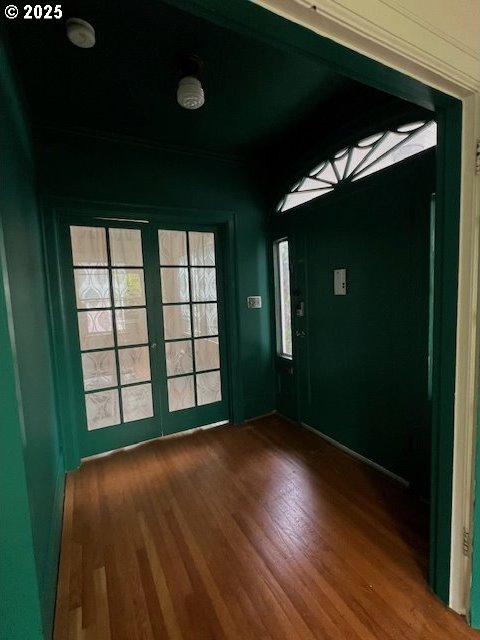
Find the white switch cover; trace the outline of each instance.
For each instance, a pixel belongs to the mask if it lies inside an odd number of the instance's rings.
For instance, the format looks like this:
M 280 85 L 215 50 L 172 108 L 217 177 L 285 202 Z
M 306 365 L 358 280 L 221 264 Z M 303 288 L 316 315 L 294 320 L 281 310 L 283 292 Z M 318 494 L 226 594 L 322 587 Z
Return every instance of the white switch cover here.
M 335 269 L 334 272 L 334 295 L 346 295 L 346 269 Z
M 251 296 L 247 297 L 247 308 L 252 309 L 257 309 L 262 308 L 262 300 L 261 296 Z

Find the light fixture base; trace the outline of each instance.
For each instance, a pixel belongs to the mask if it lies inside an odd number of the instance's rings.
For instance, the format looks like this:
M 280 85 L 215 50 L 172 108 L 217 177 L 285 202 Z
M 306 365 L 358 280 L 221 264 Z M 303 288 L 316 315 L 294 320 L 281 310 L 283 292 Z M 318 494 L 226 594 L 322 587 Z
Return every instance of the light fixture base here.
M 71 18 L 66 21 L 66 28 L 67 36 L 71 43 L 80 48 L 91 48 L 95 45 L 96 41 L 95 31 L 91 24 L 79 18 Z

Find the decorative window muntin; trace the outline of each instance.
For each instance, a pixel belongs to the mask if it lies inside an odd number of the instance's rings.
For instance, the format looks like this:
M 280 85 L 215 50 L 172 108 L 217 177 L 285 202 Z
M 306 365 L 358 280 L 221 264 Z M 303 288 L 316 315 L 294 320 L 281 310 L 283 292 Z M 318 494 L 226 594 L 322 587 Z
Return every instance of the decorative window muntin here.
M 340 183 L 356 181 L 423 151 L 436 145 L 437 130 L 435 121 L 416 121 L 368 136 L 350 147 L 343 148 L 335 154 L 331 159 L 322 161 L 311 170 L 309 174 L 295 183 L 288 194 L 280 201 L 276 210 L 281 213 L 333 191 Z

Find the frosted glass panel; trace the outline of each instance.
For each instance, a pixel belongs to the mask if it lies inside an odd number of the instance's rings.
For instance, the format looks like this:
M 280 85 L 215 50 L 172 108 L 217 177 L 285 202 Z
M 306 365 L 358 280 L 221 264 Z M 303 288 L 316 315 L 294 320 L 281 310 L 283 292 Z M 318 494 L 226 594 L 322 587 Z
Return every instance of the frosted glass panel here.
M 340 180 L 344 177 L 344 174 L 346 167 L 348 159 L 348 152 L 347 152 L 333 161 Z
M 178 375 L 193 372 L 192 345 L 190 340 L 187 341 L 183 341 L 167 343 L 165 345 L 167 372 L 168 376 Z
M 369 152 L 370 154 L 371 147 L 360 148 L 355 146 L 351 151 L 351 157 L 350 164 L 348 169 L 347 176 L 351 174 L 357 168 L 367 155 Z
M 327 163 L 323 164 L 321 170 L 314 176 L 318 179 L 323 180 L 332 184 L 334 184 L 338 181 L 332 165 L 330 162 L 325 162 Z
M 88 350 L 112 347 L 114 346 L 112 321 L 112 315 L 111 311 L 93 311 L 91 310 L 78 312 L 78 319 L 80 342 L 81 350 Z
M 99 308 L 111 306 L 109 276 L 108 269 L 75 269 L 74 274 L 77 308 Z
M 145 309 L 123 309 L 115 311 L 116 317 L 117 343 L 121 346 L 148 343 L 148 333 L 147 328 L 146 313 Z
M 219 345 L 218 338 L 208 338 L 206 339 L 201 339 L 195 340 L 195 367 L 196 371 L 202 371 L 219 368 L 220 364 L 219 353 Z
M 215 266 L 215 253 L 214 234 L 212 233 L 198 232 L 189 232 L 189 241 L 190 263 L 192 265 L 209 266 Z
M 149 352 L 149 347 L 138 347 L 134 348 L 119 349 L 118 353 L 119 357 L 120 375 L 122 385 L 148 381 L 151 379 Z
M 121 390 L 122 396 L 123 418 L 124 422 L 128 422 L 148 418 L 153 416 L 153 408 L 151 384 L 145 384 L 122 388 Z
M 215 372 L 203 373 L 196 375 L 197 393 L 197 397 L 198 405 L 204 405 L 221 401 L 221 386 L 220 371 L 213 371 Z
M 112 277 L 115 306 L 119 307 L 140 306 L 145 305 L 145 298 L 144 275 L 143 269 L 112 269 Z
M 85 396 L 87 419 L 87 424 L 88 430 L 92 430 L 120 424 L 119 398 L 117 390 L 109 390 L 100 392 L 92 393 Z
M 114 351 L 102 351 L 98 352 L 82 353 L 82 364 L 84 384 L 84 389 L 88 391 L 108 387 L 112 387 L 117 385 L 117 377 L 115 357 Z
M 195 336 L 201 336 L 218 335 L 218 319 L 217 304 L 213 303 L 207 303 L 205 304 L 194 304 L 193 307 L 194 333 Z
M 390 131 L 386 134 L 373 150 L 371 154 L 368 158 L 368 165 L 376 159 L 402 142 L 407 136 L 407 134 L 401 134 L 395 133 Z
M 72 248 L 73 264 L 76 266 L 107 266 L 108 263 L 106 241 L 106 233 L 104 228 L 96 227 L 70 226 Z
M 188 268 L 161 268 L 162 301 L 165 303 L 184 302 L 189 302 L 189 296 L 188 273 Z
M 164 336 L 166 340 L 179 338 L 190 337 L 191 333 L 190 305 L 174 305 L 172 306 L 163 306 L 164 330 Z
M 332 160 L 326 160 L 314 167 L 303 180 L 297 181 L 292 185 L 290 192 L 283 197 L 277 205 L 276 210 L 282 213 L 329 192 L 328 188 L 320 191 L 320 180 L 324 184 L 331 183 L 331 190 L 344 181 L 353 182 L 384 169 L 420 152 L 435 146 L 437 138 L 435 121 L 426 122 L 422 120 L 403 124 L 389 130 L 378 132 L 363 139 L 350 147 L 339 150 Z
M 128 229 L 109 229 L 110 248 L 111 258 L 111 264 L 114 266 L 143 266 L 143 259 L 141 238 L 141 234 L 140 230 Z
M 187 265 L 187 255 L 186 232 L 182 231 L 159 230 L 158 235 L 159 241 L 160 265 Z
M 285 211 L 289 209 L 309 201 L 326 194 L 332 191 L 334 187 L 319 189 L 312 191 L 296 192 L 289 194 L 284 198 L 284 202 L 281 208 L 282 211 Z
M 191 268 L 192 292 L 192 301 L 214 301 L 217 299 L 216 278 L 216 270 L 213 268 Z
M 183 377 L 173 378 L 168 380 L 168 391 L 169 411 L 171 412 L 196 406 L 195 405 L 194 386 L 193 376 L 187 376 Z

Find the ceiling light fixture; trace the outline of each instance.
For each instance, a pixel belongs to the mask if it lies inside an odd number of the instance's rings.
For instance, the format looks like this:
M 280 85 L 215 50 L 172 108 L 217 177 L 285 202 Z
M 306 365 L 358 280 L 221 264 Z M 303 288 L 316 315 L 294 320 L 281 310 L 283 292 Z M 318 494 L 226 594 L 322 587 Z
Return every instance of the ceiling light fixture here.
M 81 48 L 91 48 L 95 45 L 96 41 L 95 31 L 91 24 L 79 18 L 71 18 L 66 21 L 66 30 L 68 39 L 75 45 Z
M 180 106 L 186 109 L 191 110 L 199 109 L 205 102 L 205 95 L 199 77 L 203 68 L 203 63 L 198 56 L 188 56 L 182 60 L 181 69 L 182 67 L 182 78 L 180 79 L 177 91 L 177 101 Z

